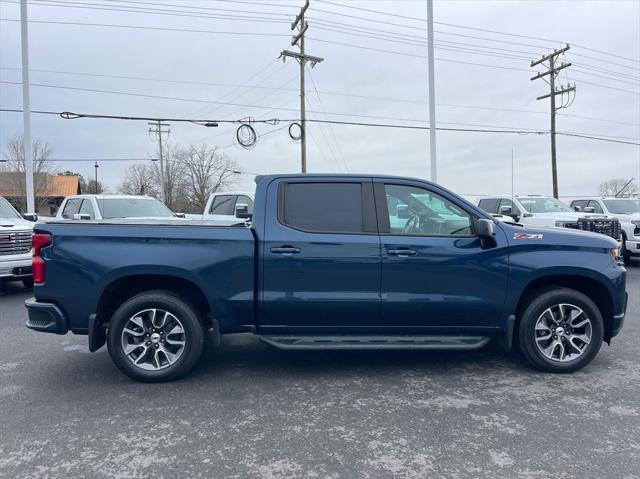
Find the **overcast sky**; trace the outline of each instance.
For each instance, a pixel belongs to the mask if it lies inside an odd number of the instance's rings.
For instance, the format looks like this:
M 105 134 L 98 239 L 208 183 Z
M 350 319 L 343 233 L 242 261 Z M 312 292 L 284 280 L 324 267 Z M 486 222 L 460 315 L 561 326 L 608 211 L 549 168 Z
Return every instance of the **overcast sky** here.
M 105 114 L 218 119 L 238 119 L 243 117 L 292 119 L 298 117 L 298 64 L 276 61 L 280 51 L 290 47 L 289 24 L 304 1 L 155 0 L 111 2 L 107 0 L 29 0 L 29 20 L 155 27 L 150 29 L 42 23 L 29 24 L 31 83 L 172 97 L 184 100 L 149 98 L 32 86 L 31 109 Z M 572 47 L 563 60 L 575 63 L 558 77 L 561 83 L 577 83 L 575 102 L 559 116 L 557 130 L 640 142 L 640 1 L 435 1 L 434 12 L 437 47 L 435 54 L 437 121 L 440 127 L 549 130 L 549 102 L 534 99 L 549 91 L 543 80 L 529 81 L 536 71 L 528 62 L 568 42 Z M 426 1 L 337 1 L 333 3 L 310 0 L 307 53 L 325 58 L 311 73 L 320 96 L 307 76 L 309 118 L 423 126 L 428 122 L 427 97 L 426 22 L 403 17 L 426 18 Z M 438 181 L 464 195 L 511 194 L 511 151 L 515 151 L 514 172 L 515 193 L 551 194 L 550 136 L 439 131 L 437 135 Z M 428 130 L 309 124 L 308 165 L 310 172 L 357 172 L 429 177 Z M 148 158 L 156 150 L 145 122 L 92 119 L 69 120 L 33 114 L 33 135 L 50 141 L 57 159 Z M 640 176 L 640 146 L 561 136 L 558 141 L 560 195 L 594 194 L 604 179 Z M 300 167 L 300 146 L 288 137 L 286 122 L 276 126 L 256 124 L 260 136 L 254 149 L 246 151 L 234 144 L 235 125 L 223 125 L 215 129 L 189 124 L 171 123 L 170 144 L 217 144 L 246 171 L 256 173 L 298 172 Z M 21 82 L 20 23 L 0 21 L 0 81 Z M 114 192 L 129 162 L 100 162 L 99 177 Z M 0 113 L 0 144 L 22 131 L 22 114 Z M 0 108 L 22 108 L 21 86 L 0 82 Z M 59 167 L 93 176 L 93 161 L 59 163 Z M 0 6 L 1 19 L 19 19 L 19 3 L 3 0 Z M 142 77 L 173 82 L 40 72 L 36 70 Z M 252 188 L 252 176 L 239 177 L 238 188 Z M 175 31 L 179 29 L 244 33 L 240 34 Z M 337 3 L 396 15 L 340 7 Z M 172 14 L 152 14 L 150 9 L 173 10 Z M 136 7 L 144 12 L 106 10 Z M 255 106 L 219 105 L 198 100 Z M 224 86 L 246 84 L 252 88 Z M 522 35 L 505 35 L 484 30 Z

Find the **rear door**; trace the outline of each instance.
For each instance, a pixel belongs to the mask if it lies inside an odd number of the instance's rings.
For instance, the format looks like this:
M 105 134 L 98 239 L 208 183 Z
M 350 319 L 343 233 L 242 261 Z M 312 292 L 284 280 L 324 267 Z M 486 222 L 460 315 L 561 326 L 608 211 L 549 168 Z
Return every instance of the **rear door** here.
M 374 183 L 376 204 L 381 236 L 382 261 L 381 282 L 382 304 L 382 325 L 406 331 L 408 327 L 433 334 L 498 328 L 503 320 L 502 314 L 506 295 L 508 272 L 508 245 L 502 230 L 497 228 L 497 246 L 483 250 L 480 240 L 474 231 L 475 213 L 448 192 L 406 180 L 395 181 L 391 183 Z
M 262 332 L 325 332 L 350 330 L 354 333 L 380 324 L 380 241 L 377 231 L 372 183 L 361 179 L 340 178 L 326 181 L 312 178 L 306 179 L 277 180 L 270 184 L 267 193 L 265 230 L 262 244 L 262 280 L 259 322 Z

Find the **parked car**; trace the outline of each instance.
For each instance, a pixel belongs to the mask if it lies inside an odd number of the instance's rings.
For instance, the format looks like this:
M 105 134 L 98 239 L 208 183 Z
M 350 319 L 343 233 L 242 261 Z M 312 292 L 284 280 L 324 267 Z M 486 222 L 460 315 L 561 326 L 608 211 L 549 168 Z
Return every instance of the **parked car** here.
M 34 237 L 34 297 L 26 301 L 29 328 L 43 332 L 87 334 L 90 352 L 106 344 L 115 365 L 132 378 L 151 382 L 175 379 L 191 369 L 202 353 L 205 331 L 210 329 L 216 344 L 224 334 L 250 332 L 266 343 L 282 349 L 444 349 L 475 350 L 495 338 L 508 350 L 516 343 L 532 366 L 544 371 L 565 372 L 582 368 L 596 356 L 603 341 L 609 342 L 622 328 L 626 310 L 625 269 L 620 260 L 617 242 L 608 236 L 561 228 L 536 228 L 502 222 L 441 186 L 420 180 L 394 177 L 308 174 L 257 176 L 256 204 L 251 226 L 218 227 L 204 222 L 192 225 L 156 220 L 60 221 L 37 225 Z
M 490 214 L 499 214 L 512 217 L 514 221 L 518 222 L 527 226 L 546 227 L 562 227 L 595 232 L 607 235 L 621 243 L 622 236 L 620 223 L 617 218 L 604 215 L 578 213 L 561 201 L 553 197 L 529 195 L 531 196 L 517 196 L 513 197 L 503 196 L 484 198 L 479 201 L 478 206 Z
M 247 191 L 231 191 L 227 192 L 216 192 L 209 196 L 202 218 L 203 219 L 222 226 L 228 226 L 242 221 L 247 214 L 253 214 L 253 210 L 255 198 L 255 193 Z M 241 216 L 237 215 L 239 210 Z
M 86 194 L 65 197 L 56 215 L 56 219 L 76 219 L 97 220 L 119 218 L 139 218 L 184 219 L 184 214 L 178 214 L 174 213 L 156 198 L 145 196 L 117 195 L 98 195 Z
M 625 262 L 630 261 L 632 255 L 640 255 L 640 199 L 632 198 L 600 197 L 589 197 L 572 200 L 571 207 L 578 212 L 595 213 L 601 213 L 616 218 L 620 221 L 622 233 L 622 254 Z
M 22 281 L 25 287 L 33 287 L 32 272 L 32 257 L 31 253 L 32 233 L 34 222 L 37 218 L 35 214 L 25 215 L 28 220 L 21 216 L 6 199 L 0 196 L 0 281 Z

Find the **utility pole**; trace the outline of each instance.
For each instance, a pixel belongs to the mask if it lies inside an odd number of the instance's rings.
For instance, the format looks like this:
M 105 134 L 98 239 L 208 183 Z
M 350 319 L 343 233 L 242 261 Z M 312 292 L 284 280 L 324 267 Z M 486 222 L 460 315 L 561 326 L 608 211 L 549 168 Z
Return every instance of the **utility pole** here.
M 291 42 L 291 46 L 299 45 L 300 53 L 284 50 L 280 53 L 280 57 L 285 61 L 287 57 L 295 58 L 300 63 L 300 92 L 301 146 L 301 173 L 307 173 L 306 150 L 306 119 L 305 96 L 305 66 L 308 61 L 313 69 L 317 63 L 323 62 L 323 58 L 313 56 L 305 54 L 305 33 L 309 26 L 305 19 L 305 13 L 310 4 L 309 0 L 305 0 L 305 3 L 291 26 L 291 31 L 298 29 Z
M 98 192 L 98 170 L 99 166 L 97 162 L 98 161 L 95 161 L 94 166 L 95 171 L 94 188 L 94 193 L 97 194 Z
M 434 43 L 433 20 L 433 0 L 427 0 L 428 44 L 428 79 L 429 101 L 429 117 L 430 139 L 430 178 L 432 182 L 437 182 L 436 144 L 436 127 L 435 104 L 435 89 L 434 66 Z
M 163 123 L 159 120 L 155 120 L 157 121 L 147 123 L 154 128 L 149 129 L 150 136 L 152 133 L 156 135 L 158 140 L 159 153 L 160 171 L 160 194 L 162 203 L 165 203 L 165 190 L 164 171 L 163 152 L 162 135 L 165 134 L 169 135 L 170 131 L 169 124 L 167 123 Z
M 23 116 L 24 129 L 23 140 L 25 168 L 25 183 L 27 206 L 27 213 L 35 213 L 35 204 L 33 174 L 33 158 L 31 132 L 31 113 L 30 109 L 29 72 L 28 45 L 28 29 L 27 6 L 27 0 L 21 0 L 20 4 L 21 18 L 21 45 L 22 67 Z
M 562 101 L 560 106 L 556 108 L 556 96 L 567 93 L 574 92 L 574 100 L 576 88 L 575 84 L 571 85 L 556 87 L 556 79 L 558 72 L 572 65 L 571 63 L 562 62 L 559 66 L 556 66 L 557 57 L 570 49 L 568 43 L 566 46 L 547 55 L 536 61 L 532 61 L 530 66 L 533 67 L 542 64 L 546 67 L 543 62 L 548 62 L 548 67 L 547 71 L 539 73 L 530 79 L 531 81 L 542 78 L 550 85 L 550 93 L 537 97 L 538 101 L 546 98 L 550 98 L 551 128 L 550 126 L 551 140 L 552 178 L 553 186 L 553 194 L 555 198 L 559 197 L 558 189 L 557 170 L 556 143 L 556 112 L 560 109 L 565 108 L 573 102 L 565 104 Z M 549 80 L 544 79 L 548 74 Z

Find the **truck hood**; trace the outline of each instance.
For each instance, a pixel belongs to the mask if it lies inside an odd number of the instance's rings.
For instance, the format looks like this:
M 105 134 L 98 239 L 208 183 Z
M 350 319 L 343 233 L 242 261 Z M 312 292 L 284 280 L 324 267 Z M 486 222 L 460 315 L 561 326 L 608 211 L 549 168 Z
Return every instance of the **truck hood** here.
M 640 213 L 636 213 L 634 214 L 618 214 L 614 215 L 615 217 L 619 219 L 619 221 L 623 222 L 640 221 Z
M 0 218 L 0 231 L 12 231 L 29 230 L 33 230 L 34 223 L 20 218 Z
M 532 215 L 545 218 L 554 219 L 560 221 L 576 221 L 580 218 L 585 216 L 585 214 L 568 212 L 549 212 L 547 213 L 535 213 Z
M 531 244 L 572 246 L 583 247 L 591 247 L 608 249 L 619 248 L 618 242 L 612 238 L 603 234 L 561 227 L 535 227 L 521 226 L 505 223 L 499 223 L 507 235 L 508 239 L 510 245 Z

